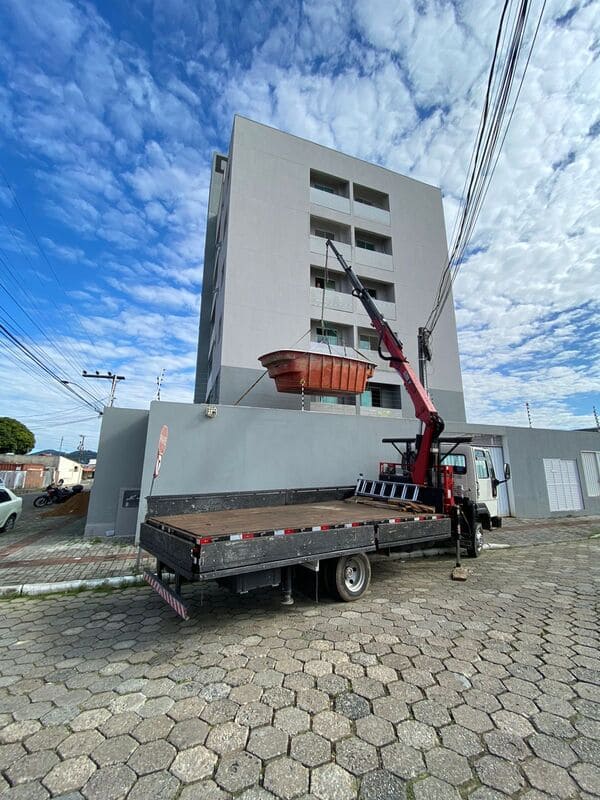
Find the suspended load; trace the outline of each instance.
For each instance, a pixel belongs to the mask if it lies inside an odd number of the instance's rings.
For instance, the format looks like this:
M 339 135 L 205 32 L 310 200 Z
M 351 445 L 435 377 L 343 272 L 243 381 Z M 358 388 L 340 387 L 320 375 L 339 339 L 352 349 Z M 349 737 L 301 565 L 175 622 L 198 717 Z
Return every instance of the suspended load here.
M 284 393 L 336 396 L 344 396 L 360 394 L 365 391 L 367 380 L 372 377 L 376 365 L 357 353 L 351 357 L 346 354 L 346 348 L 324 343 L 311 343 L 311 350 L 289 349 L 279 350 L 260 356 L 259 360 L 275 383 L 278 391 Z

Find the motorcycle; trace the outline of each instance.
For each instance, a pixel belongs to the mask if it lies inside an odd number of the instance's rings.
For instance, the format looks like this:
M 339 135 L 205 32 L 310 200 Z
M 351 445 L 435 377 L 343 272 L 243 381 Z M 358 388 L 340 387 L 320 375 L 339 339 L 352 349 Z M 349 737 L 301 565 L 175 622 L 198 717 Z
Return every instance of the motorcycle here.
M 84 488 L 83 485 L 75 485 L 69 488 L 57 487 L 48 487 L 43 495 L 41 495 L 34 499 L 33 504 L 34 507 L 39 508 L 43 507 L 47 505 L 56 504 L 64 502 L 76 494 L 82 492 Z

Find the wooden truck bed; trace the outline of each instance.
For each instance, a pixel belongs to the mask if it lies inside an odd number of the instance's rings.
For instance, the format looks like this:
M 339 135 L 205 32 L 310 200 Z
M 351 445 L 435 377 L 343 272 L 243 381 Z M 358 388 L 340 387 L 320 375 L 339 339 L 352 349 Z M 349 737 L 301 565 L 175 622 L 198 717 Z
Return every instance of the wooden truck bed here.
M 146 522 L 162 530 L 191 536 L 198 540 L 208 537 L 212 538 L 238 536 L 249 538 L 248 534 L 258 535 L 280 531 L 288 533 L 317 529 L 322 530 L 368 524 L 397 522 L 439 517 L 431 514 L 422 515 L 400 511 L 389 505 L 358 502 L 352 499 L 345 501 L 336 500 L 318 503 L 251 508 L 150 517 Z

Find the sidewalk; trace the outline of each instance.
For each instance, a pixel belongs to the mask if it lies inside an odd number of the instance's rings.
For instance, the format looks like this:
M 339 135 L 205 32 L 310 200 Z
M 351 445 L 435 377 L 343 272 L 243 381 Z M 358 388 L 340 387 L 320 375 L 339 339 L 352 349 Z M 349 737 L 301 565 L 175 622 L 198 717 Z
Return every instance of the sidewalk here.
M 83 539 L 85 519 L 68 517 L 44 517 L 42 512 L 25 503 L 23 514 L 14 531 L 0 535 L 0 589 L 25 584 L 50 584 L 83 580 L 100 580 L 129 577 L 136 574 L 137 551 L 131 541 Z M 518 547 L 584 539 L 600 534 L 600 516 L 538 520 L 505 519 L 502 528 L 485 533 L 486 544 Z M 154 559 L 143 553 L 138 574 L 154 566 Z
M 14 531 L 0 535 L 0 587 L 19 585 L 110 578 L 134 575 L 137 553 L 132 541 L 87 539 L 83 537 L 85 517 L 43 517 L 43 511 L 24 503 L 23 513 Z M 143 554 L 140 567 L 140 572 L 154 561 Z

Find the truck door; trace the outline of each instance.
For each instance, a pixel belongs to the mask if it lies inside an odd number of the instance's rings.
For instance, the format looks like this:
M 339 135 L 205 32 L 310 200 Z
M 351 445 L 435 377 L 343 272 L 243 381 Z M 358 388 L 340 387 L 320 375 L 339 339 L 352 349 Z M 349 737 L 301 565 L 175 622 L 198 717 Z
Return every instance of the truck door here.
M 497 487 L 495 484 L 495 477 L 490 454 L 486 450 L 475 448 L 474 451 L 477 497 L 477 502 L 486 505 L 491 516 L 497 516 Z

